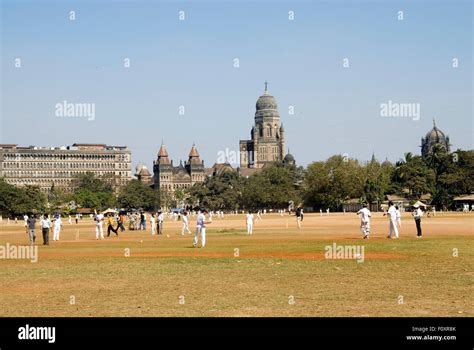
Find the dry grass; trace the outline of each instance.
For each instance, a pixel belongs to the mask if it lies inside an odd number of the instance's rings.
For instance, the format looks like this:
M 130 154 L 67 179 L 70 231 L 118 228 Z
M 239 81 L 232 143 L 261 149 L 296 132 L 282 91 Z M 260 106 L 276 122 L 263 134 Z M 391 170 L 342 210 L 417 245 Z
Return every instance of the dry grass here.
M 416 240 L 414 223 L 408 215 L 404 216 L 400 240 L 386 240 L 388 220 L 375 212 L 372 224 L 373 237 L 369 241 L 361 239 L 358 217 L 352 213 L 322 216 L 318 214 L 306 215 L 301 231 L 297 229 L 294 217 L 271 215 L 256 223 L 253 236 L 246 236 L 243 215 L 229 216 L 225 220 L 215 219 L 208 229 L 208 243 L 205 249 L 191 248 L 192 236 L 180 236 L 180 222 L 166 221 L 164 236 L 151 236 L 149 232 L 126 232 L 119 237 L 95 241 L 93 223 L 87 219 L 78 225 L 65 223 L 60 242 L 52 242 L 49 247 L 39 246 L 39 260 L 36 264 L 26 260 L 0 260 L 0 316 L 473 316 L 474 272 L 474 214 L 440 213 L 435 218 L 425 218 L 423 222 L 424 239 Z M 328 260 L 324 258 L 324 247 L 333 243 L 365 246 L 365 261 L 359 264 L 354 260 Z M 22 223 L 7 225 L 5 219 L 0 226 L 0 244 L 28 244 Z M 459 257 L 453 257 L 453 248 L 459 249 Z M 130 249 L 130 257 L 125 257 L 125 249 Z M 75 305 L 70 304 L 71 295 L 75 297 Z M 237 247 L 240 257 L 233 256 Z M 399 296 L 403 296 L 403 304 L 399 304 Z

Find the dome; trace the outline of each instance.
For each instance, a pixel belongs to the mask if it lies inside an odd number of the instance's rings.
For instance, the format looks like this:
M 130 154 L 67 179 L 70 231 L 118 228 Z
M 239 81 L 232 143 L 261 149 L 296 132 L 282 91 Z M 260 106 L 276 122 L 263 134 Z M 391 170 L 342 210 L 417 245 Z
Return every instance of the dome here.
M 141 168 L 140 172 L 138 174 L 141 176 L 151 176 L 151 173 L 150 172 L 144 164 Z
M 439 129 L 438 129 L 435 124 L 432 129 L 426 134 L 425 138 L 427 141 L 431 141 L 440 142 L 444 141 L 446 138 L 445 134 Z
M 256 109 L 257 111 L 270 109 L 271 110 L 277 110 L 278 108 L 276 101 L 274 97 L 268 94 L 264 94 L 258 98 L 256 105 Z
M 284 157 L 283 161 L 285 164 L 294 165 L 295 163 L 295 159 L 293 155 L 289 153 Z

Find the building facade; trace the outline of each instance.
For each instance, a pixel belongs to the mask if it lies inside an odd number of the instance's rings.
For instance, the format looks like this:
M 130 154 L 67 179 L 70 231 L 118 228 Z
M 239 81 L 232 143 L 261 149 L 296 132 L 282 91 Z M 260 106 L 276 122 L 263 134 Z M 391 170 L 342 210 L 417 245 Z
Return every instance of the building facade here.
M 21 147 L 15 144 L 0 144 L 0 177 L 4 178 L 7 183 L 18 186 L 32 185 L 37 186 L 44 192 L 48 192 L 53 187 L 71 190 L 75 176 L 89 172 L 93 173 L 97 176 L 112 176 L 116 186 L 125 185 L 131 178 L 131 153 L 126 146 L 110 146 L 103 144 L 88 144 L 76 143 L 71 146 L 54 147 L 50 148 L 33 146 Z
M 240 140 L 239 146 L 240 154 L 240 168 L 261 168 L 267 164 L 277 161 L 282 162 L 284 158 L 285 146 L 285 138 L 284 129 L 280 121 L 277 103 L 274 97 L 269 94 L 267 87 L 267 82 L 265 86 L 264 94 L 258 98 L 256 105 L 256 111 L 254 119 L 254 125 L 251 130 L 251 140 Z
M 153 170 L 154 174 L 153 181 L 155 190 L 164 190 L 172 192 L 179 189 L 185 189 L 190 187 L 196 183 L 201 183 L 205 181 L 206 175 L 204 165 L 204 161 L 202 161 L 195 145 L 193 144 L 188 157 L 188 161 L 184 162 L 184 164 L 180 162 L 179 166 L 174 166 L 172 160 L 170 160 L 166 146 L 162 144 L 159 150 L 156 161 L 153 164 Z

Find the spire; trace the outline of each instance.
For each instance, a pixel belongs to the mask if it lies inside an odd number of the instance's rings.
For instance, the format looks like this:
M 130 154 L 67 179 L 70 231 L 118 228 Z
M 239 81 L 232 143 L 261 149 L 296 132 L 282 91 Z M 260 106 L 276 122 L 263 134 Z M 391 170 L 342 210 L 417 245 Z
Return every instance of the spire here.
M 162 142 L 162 144 L 160 147 L 157 158 L 158 158 L 158 163 L 161 164 L 169 164 L 170 162 L 168 157 L 168 153 L 165 145 Z
M 266 80 L 264 84 L 265 84 L 265 86 L 264 95 L 268 95 L 268 83 Z
M 434 117 L 433 120 L 433 127 L 436 128 L 436 122 Z
M 372 154 L 371 161 L 372 163 L 376 162 L 376 160 L 374 152 Z

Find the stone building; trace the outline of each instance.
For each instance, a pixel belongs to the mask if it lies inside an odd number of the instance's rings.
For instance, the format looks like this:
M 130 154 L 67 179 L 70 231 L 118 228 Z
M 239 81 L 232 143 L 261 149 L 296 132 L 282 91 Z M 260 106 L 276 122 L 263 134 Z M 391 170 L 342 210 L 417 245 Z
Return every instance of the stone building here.
M 188 188 L 197 183 L 204 182 L 206 175 L 204 165 L 204 161 L 202 161 L 194 143 L 189 153 L 188 160 L 183 165 L 182 161 L 178 166 L 173 166 L 173 160 L 170 160 L 166 146 L 162 144 L 159 150 L 156 161 L 154 161 L 153 166 L 154 177 L 153 178 L 154 188 L 173 192 L 178 189 L 183 189 Z
M 239 144 L 240 156 L 240 168 L 261 168 L 267 164 L 277 161 L 282 162 L 284 158 L 285 146 L 285 137 L 283 125 L 281 125 L 277 103 L 274 97 L 269 94 L 267 87 L 267 82 L 265 86 L 264 94 L 257 99 L 256 106 L 256 111 L 254 119 L 254 125 L 251 130 L 251 140 L 241 140 Z
M 125 185 L 131 178 L 131 153 L 126 146 L 110 146 L 103 144 L 92 144 L 76 143 L 71 146 L 51 147 L 52 148 L 34 146 L 22 147 L 15 144 L 0 144 L 0 177 L 4 178 L 6 182 L 18 186 L 33 185 L 37 186 L 44 192 L 48 192 L 54 184 L 54 188 L 72 189 L 72 183 L 76 175 L 91 172 L 98 176 L 107 175 L 113 177 L 116 186 Z

